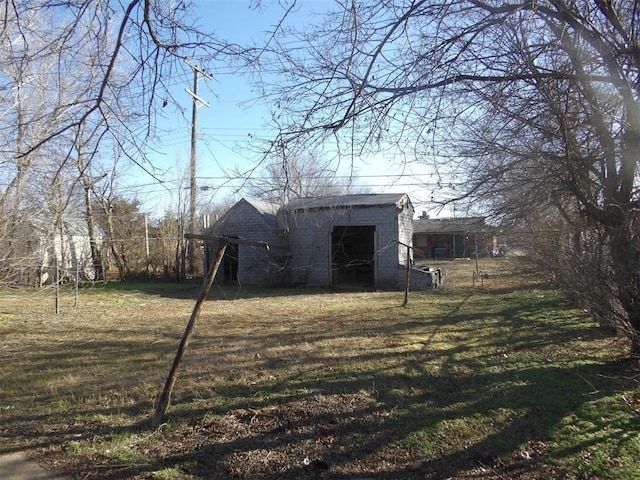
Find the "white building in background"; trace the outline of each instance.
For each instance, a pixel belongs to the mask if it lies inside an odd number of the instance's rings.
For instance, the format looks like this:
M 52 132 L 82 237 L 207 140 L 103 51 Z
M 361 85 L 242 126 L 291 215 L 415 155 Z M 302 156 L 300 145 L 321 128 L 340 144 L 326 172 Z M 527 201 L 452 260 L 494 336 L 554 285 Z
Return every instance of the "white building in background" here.
M 30 284 L 38 286 L 54 282 L 56 278 L 65 279 L 71 279 L 92 280 L 96 278 L 96 273 L 91 252 L 89 229 L 85 219 L 66 216 L 62 220 L 61 225 L 56 226 L 43 219 L 33 219 L 22 223 L 15 235 L 19 242 L 14 242 L 12 263 L 16 272 L 16 281 L 23 284 Z M 101 250 L 105 239 L 105 235 L 101 228 L 96 225 L 96 246 Z

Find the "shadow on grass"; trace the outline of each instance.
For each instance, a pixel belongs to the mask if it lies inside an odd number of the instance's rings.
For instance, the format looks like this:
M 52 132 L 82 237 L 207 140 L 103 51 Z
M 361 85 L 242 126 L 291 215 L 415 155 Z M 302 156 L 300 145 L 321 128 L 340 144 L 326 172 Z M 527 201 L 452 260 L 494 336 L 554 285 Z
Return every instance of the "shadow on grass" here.
M 163 282 L 159 281 L 139 282 L 110 282 L 106 284 L 92 283 L 85 283 L 80 293 L 91 294 L 91 292 L 136 293 L 145 294 L 174 299 L 196 299 L 202 290 L 203 278 L 196 278 L 180 283 Z M 307 287 L 274 288 L 264 287 L 246 286 L 230 283 L 213 283 L 207 300 L 233 300 L 249 298 L 267 298 L 289 296 L 323 294 L 330 291 L 326 289 Z
M 480 301 L 492 302 L 470 293 L 443 303 L 439 315 L 418 316 L 419 306 L 413 311 L 398 307 L 370 308 L 384 320 L 363 323 L 353 315 L 319 317 L 305 326 L 291 325 L 291 331 L 272 333 L 265 329 L 232 333 L 225 330 L 202 332 L 193 345 L 194 363 L 186 365 L 178 381 L 191 387 L 178 388 L 164 428 L 154 433 L 148 429 L 153 403 L 176 347 L 175 336 L 160 334 L 152 344 L 141 338 L 79 344 L 59 344 L 33 352 L 27 363 L 32 372 L 13 372 L 6 380 L 25 383 L 24 397 L 10 398 L 8 402 L 34 401 L 31 408 L 2 413 L 3 420 L 15 425 L 2 430 L 4 441 L 34 449 L 57 446 L 63 451 L 72 442 L 98 445 L 127 434 L 137 459 L 120 463 L 91 452 L 81 461 L 58 463 L 58 473 L 74 478 L 110 480 L 148 478 L 166 469 L 204 479 L 241 478 L 262 479 L 273 478 L 392 479 L 468 477 L 485 478 L 552 477 L 560 457 L 593 446 L 595 433 L 570 446 L 558 447 L 557 433 L 571 416 L 580 416 L 621 390 L 636 386 L 634 366 L 610 360 L 578 359 L 562 346 L 576 340 L 595 341 L 601 335 L 573 313 L 565 318 L 548 318 L 543 311 L 561 312 L 555 299 L 523 297 L 485 313 L 477 308 Z M 607 422 L 594 420 L 591 430 L 605 429 L 611 442 L 624 442 L 623 433 L 639 429 L 638 417 L 630 411 Z M 376 342 L 374 347 L 352 348 L 340 355 L 340 342 L 329 352 L 326 345 L 355 337 Z M 65 365 L 83 363 L 84 377 L 53 384 L 56 375 L 65 376 Z M 222 344 L 216 355 L 207 355 L 207 341 Z M 54 410 L 49 404 L 64 399 L 69 405 Z M 32 387 L 40 387 L 48 392 L 34 399 Z M 101 395 L 121 395 L 120 400 L 95 398 Z M 108 418 L 118 418 L 122 426 L 108 425 Z M 287 345 L 293 350 L 279 354 L 278 345 Z M 560 348 L 561 359 L 549 354 Z M 247 372 L 256 372 L 249 382 Z M 511 289 L 498 295 L 515 294 Z
M 555 453 L 545 446 L 564 418 L 609 394 L 620 386 L 599 376 L 604 372 L 624 373 L 624 368 L 612 362 L 569 368 L 541 367 L 500 374 L 482 374 L 452 377 L 425 374 L 417 385 L 413 375 L 404 378 L 379 374 L 357 380 L 339 377 L 330 382 L 298 382 L 298 387 L 307 389 L 308 394 L 287 395 L 277 402 L 256 401 L 251 388 L 222 389 L 218 394 L 243 397 L 248 407 L 233 413 L 175 408 L 169 423 L 186 421 L 184 430 L 168 432 L 164 438 L 169 444 L 157 460 L 144 465 L 83 470 L 87 477 L 105 480 L 128 479 L 171 468 L 196 478 L 317 478 L 319 472 L 303 464 L 305 458 L 322 462 L 330 469 L 322 478 L 344 479 L 363 478 L 389 479 L 451 478 L 471 472 L 486 472 L 481 478 L 493 478 L 487 472 L 494 472 L 496 478 L 516 478 L 530 471 L 540 473 L 540 465 L 552 465 L 563 452 Z M 381 385 L 415 384 L 412 396 L 397 396 L 391 391 L 381 393 L 374 400 L 363 395 L 346 393 L 369 388 L 372 382 Z M 615 441 L 623 441 L 624 432 L 634 431 L 640 426 L 637 417 L 630 415 L 624 420 L 599 426 Z M 326 439 L 313 438 L 318 425 L 326 427 Z M 211 421 L 211 415 L 231 416 L 233 421 Z M 488 429 L 483 435 L 469 434 L 479 428 Z M 478 417 L 486 418 L 484 426 L 478 423 Z M 281 387 L 288 388 L 290 382 L 282 382 Z M 585 379 L 601 379 L 595 384 Z

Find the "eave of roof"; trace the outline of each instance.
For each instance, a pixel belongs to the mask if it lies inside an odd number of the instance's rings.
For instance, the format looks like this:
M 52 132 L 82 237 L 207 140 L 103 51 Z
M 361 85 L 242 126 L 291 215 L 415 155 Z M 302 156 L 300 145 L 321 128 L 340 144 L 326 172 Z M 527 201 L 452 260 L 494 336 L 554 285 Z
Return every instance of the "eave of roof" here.
M 487 229 L 484 217 L 464 217 L 460 218 L 421 219 L 414 221 L 413 229 L 414 234 L 419 233 L 433 234 L 446 233 L 458 233 L 479 232 Z
M 276 204 L 272 203 L 255 199 L 243 198 L 246 202 L 253 206 L 259 213 L 264 214 L 275 215 L 280 207 Z
M 352 195 L 342 195 L 322 197 L 314 197 L 293 199 L 285 209 L 293 211 L 320 209 L 345 208 L 361 208 L 370 207 L 393 206 L 400 208 L 410 202 L 407 194 L 356 194 Z

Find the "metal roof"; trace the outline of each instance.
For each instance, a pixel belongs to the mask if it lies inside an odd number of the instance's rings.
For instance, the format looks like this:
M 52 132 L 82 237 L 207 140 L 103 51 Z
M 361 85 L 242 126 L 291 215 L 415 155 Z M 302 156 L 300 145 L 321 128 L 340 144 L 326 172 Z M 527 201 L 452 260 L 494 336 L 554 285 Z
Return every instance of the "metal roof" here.
M 419 219 L 414 221 L 413 228 L 414 234 L 419 233 L 435 234 L 454 233 L 462 233 L 477 232 L 488 229 L 484 217 L 462 217 L 458 218 Z
M 322 197 L 313 197 L 293 199 L 286 208 L 289 210 L 298 210 L 325 209 L 347 207 L 353 208 L 364 207 L 387 206 L 393 206 L 400 208 L 410 202 L 407 194 L 354 194 L 352 195 L 341 195 Z
M 260 200 L 249 198 L 244 198 L 241 200 L 244 200 L 255 208 L 258 212 L 262 214 L 266 214 L 275 215 L 280 207 L 276 204 Z

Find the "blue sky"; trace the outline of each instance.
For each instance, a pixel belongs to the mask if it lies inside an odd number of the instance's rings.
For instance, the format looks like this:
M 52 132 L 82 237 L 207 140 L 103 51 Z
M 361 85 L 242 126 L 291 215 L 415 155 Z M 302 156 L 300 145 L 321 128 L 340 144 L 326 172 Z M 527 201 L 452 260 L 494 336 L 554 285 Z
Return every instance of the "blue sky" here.
M 250 137 L 273 139 L 274 132 L 267 127 L 268 107 L 258 98 L 247 80 L 231 73 L 223 64 L 213 70 L 213 80 L 200 80 L 199 95 L 210 104 L 210 108 L 201 105 L 198 112 L 198 185 L 210 189 L 198 192 L 199 203 L 218 202 L 226 197 L 241 198 L 243 192 L 234 192 L 240 181 L 229 182 L 225 177 L 237 166 L 247 170 L 259 159 L 248 150 Z M 154 215 L 160 215 L 169 206 L 176 208 L 179 184 L 189 167 L 190 147 L 191 98 L 184 90 L 193 88 L 190 82 L 175 82 L 175 98 L 179 105 L 161 124 L 162 128 L 159 133 L 161 143 L 150 157 L 154 165 L 165 171 L 166 187 L 159 186 L 148 176 L 131 175 L 128 182 L 137 192 L 145 207 Z M 263 0 L 261 9 L 250 9 L 250 0 L 200 0 L 200 25 L 224 38 L 241 44 L 254 40 L 259 43 L 280 19 L 283 11 L 276 0 Z M 415 187 L 416 179 L 409 176 L 397 177 L 398 167 L 390 165 L 389 161 L 369 157 L 355 169 L 368 172 L 358 183 L 366 186 L 374 193 L 409 193 L 418 212 L 433 207 L 427 203 L 431 193 Z M 300 8 L 290 20 L 302 23 L 313 21 L 312 13 L 319 12 L 335 4 L 332 0 L 297 0 Z M 412 165 L 404 173 L 414 173 L 427 182 L 430 172 L 428 168 Z M 439 216 L 449 216 L 449 212 L 443 212 Z

